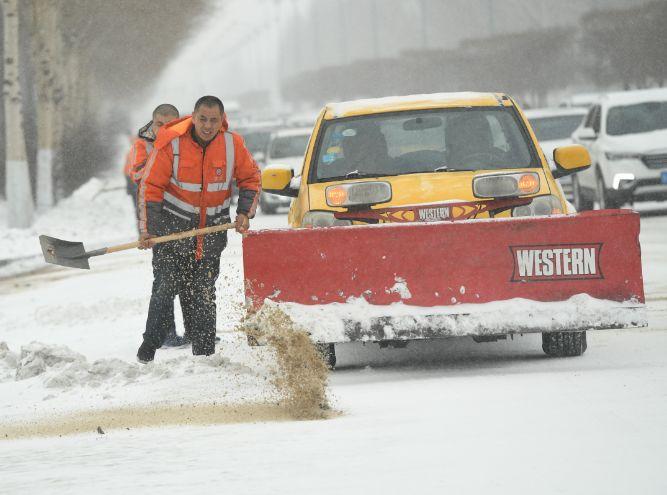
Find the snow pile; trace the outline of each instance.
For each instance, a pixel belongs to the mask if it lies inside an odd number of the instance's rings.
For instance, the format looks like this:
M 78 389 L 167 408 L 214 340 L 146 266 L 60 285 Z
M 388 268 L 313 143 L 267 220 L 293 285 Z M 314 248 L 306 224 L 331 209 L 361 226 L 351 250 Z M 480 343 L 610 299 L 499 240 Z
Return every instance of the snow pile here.
M 408 105 L 412 106 L 417 103 L 444 104 L 451 102 L 465 102 L 471 100 L 491 100 L 497 103 L 497 98 L 494 94 L 488 93 L 466 92 L 451 92 L 447 93 L 417 94 L 401 96 L 391 96 L 375 98 L 363 99 L 331 103 L 327 105 L 334 117 L 341 117 L 351 112 L 360 110 L 364 110 L 370 107 L 375 108 L 386 106 L 404 106 Z
M 0 342 L 0 369 L 5 381 L 12 380 L 21 381 L 39 377 L 46 388 L 71 389 L 81 387 L 91 387 L 95 388 L 103 386 L 124 385 L 133 382 L 142 377 L 148 377 L 159 379 L 210 373 L 212 369 L 221 368 L 242 373 L 253 373 L 249 367 L 232 363 L 220 354 L 204 357 L 182 356 L 146 365 L 131 363 L 116 358 L 96 360 L 92 363 L 84 356 L 65 346 L 44 344 L 40 342 L 34 342 L 22 347 L 18 357 L 8 347 L 6 343 Z
M 126 193 L 120 182 L 107 182 L 97 178 L 92 178 L 78 189 L 69 197 L 59 202 L 55 207 L 38 215 L 33 225 L 28 229 L 4 229 L 0 238 L 0 276 L 7 276 L 33 269 L 43 264 L 38 236 L 42 234 L 66 240 L 83 241 L 88 249 L 94 249 L 109 243 L 132 240 L 137 236 L 135 216 L 131 198 Z
M 8 345 L 4 342 L 0 342 L 0 383 L 13 379 L 15 375 L 18 362 L 18 356 L 14 353 L 10 351 Z
M 185 348 L 178 356 L 141 365 L 114 358 L 93 361 L 65 346 L 33 342 L 22 347 L 19 355 L 11 351 L 5 342 L 0 343 L 0 383 L 3 388 L 0 403 L 0 436 L 18 438 L 30 436 L 61 435 L 94 430 L 97 425 L 106 428 L 142 427 L 175 424 L 203 424 L 326 418 L 331 416 L 326 395 L 327 369 L 304 331 L 295 332 L 285 314 L 265 313 L 257 320 L 271 346 L 248 348 L 246 334 L 238 333 L 235 345 L 228 340 L 223 351 L 210 356 L 191 356 Z
M 86 360 L 84 356 L 71 350 L 64 346 L 47 345 L 37 342 L 33 342 L 21 349 L 20 359 L 16 369 L 16 380 L 25 380 L 46 373 L 48 369 L 56 370 L 56 372 L 66 371 L 72 368 L 77 369 L 81 368 L 84 364 Z
M 415 338 L 536 332 L 594 328 L 595 329 L 646 326 L 645 306 L 632 301 L 619 302 L 596 299 L 586 294 L 578 294 L 565 301 L 555 302 L 543 302 L 519 298 L 480 304 L 462 304 L 447 306 L 421 307 L 398 302 L 390 305 L 372 305 L 362 298 L 351 298 L 345 303 L 334 303 L 323 305 L 303 305 L 295 303 L 277 303 L 267 300 L 264 305 L 271 307 L 276 305 L 297 324 L 309 330 L 312 339 L 318 342 L 345 342 L 357 340 L 374 340 L 373 327 L 385 322 L 383 331 L 391 333 L 391 338 Z

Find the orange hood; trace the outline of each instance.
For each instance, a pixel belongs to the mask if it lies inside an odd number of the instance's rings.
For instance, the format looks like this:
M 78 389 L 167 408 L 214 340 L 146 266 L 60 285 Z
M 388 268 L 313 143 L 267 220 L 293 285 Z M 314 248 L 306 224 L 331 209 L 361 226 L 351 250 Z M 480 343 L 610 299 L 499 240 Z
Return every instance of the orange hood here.
M 171 121 L 160 128 L 154 143 L 155 148 L 161 148 L 163 147 L 177 137 L 179 137 L 189 132 L 193 125 L 192 116 L 190 115 Z M 226 112 L 223 116 L 223 120 L 221 130 L 223 132 L 227 131 L 229 127 L 226 115 Z

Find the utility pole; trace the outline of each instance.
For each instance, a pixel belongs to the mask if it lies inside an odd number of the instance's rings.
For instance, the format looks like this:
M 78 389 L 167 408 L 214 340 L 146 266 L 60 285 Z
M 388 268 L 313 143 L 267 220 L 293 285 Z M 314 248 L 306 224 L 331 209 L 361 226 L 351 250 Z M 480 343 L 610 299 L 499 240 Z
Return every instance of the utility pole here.
M 373 43 L 373 58 L 378 59 L 379 57 L 379 37 L 377 0 L 371 0 L 371 15 Z
M 493 0 L 487 0 L 488 14 L 488 18 L 489 34 L 490 36 L 494 36 L 496 34 L 495 17 L 493 2 Z
M 422 50 L 428 49 L 428 42 L 427 23 L 426 18 L 427 20 L 427 13 L 426 0 L 420 0 L 419 9 L 420 7 L 420 22 L 421 42 L 421 46 Z
M 4 25 L 4 82 L 3 95 L 5 106 L 6 145 L 6 194 L 8 214 L 8 227 L 13 228 L 28 228 L 32 223 L 34 207 L 32 196 L 22 123 L 23 104 L 19 76 L 19 9 L 18 0 L 2 0 L 2 10 Z
M 345 65 L 349 63 L 348 51 L 347 26 L 345 11 L 345 0 L 338 0 L 338 8 L 339 32 L 341 37 L 340 42 L 342 61 L 341 65 Z
M 270 62 L 266 66 L 272 69 L 272 74 L 268 74 L 267 80 L 270 86 L 269 92 L 270 96 L 270 103 L 274 113 L 278 113 L 282 111 L 282 97 L 281 88 L 282 74 L 280 60 L 280 53 L 283 51 L 280 49 L 282 21 L 281 12 L 282 0 L 269 0 L 271 4 L 269 11 L 269 30 L 268 42 L 269 46 L 267 52 L 270 58 Z

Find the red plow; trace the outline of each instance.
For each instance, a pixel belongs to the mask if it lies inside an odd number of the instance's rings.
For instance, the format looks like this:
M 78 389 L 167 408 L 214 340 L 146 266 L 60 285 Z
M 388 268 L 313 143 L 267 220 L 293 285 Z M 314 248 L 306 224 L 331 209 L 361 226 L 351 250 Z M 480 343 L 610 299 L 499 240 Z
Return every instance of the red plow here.
M 595 329 L 625 328 L 646 326 L 639 232 L 639 214 L 628 210 L 609 210 L 571 215 L 427 223 L 402 223 L 360 226 L 249 232 L 243 242 L 246 301 L 256 311 L 268 300 L 280 304 L 310 331 L 315 342 L 390 341 L 469 335 L 480 338 L 519 333 L 579 332 Z

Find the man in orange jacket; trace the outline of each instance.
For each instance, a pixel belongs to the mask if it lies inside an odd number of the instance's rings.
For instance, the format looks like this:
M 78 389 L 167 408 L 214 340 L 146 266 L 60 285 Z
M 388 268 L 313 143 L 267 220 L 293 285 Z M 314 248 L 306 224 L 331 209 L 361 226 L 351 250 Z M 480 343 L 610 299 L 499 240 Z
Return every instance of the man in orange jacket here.
M 169 122 L 179 118 L 179 111 L 174 105 L 168 104 L 160 104 L 154 110 L 152 114 L 152 120 L 141 128 L 137 134 L 137 138 L 134 142 L 132 147 L 129 167 L 132 180 L 138 185 L 141 179 L 148 156 L 153 148 L 153 144 L 160 128 Z
M 219 274 L 220 256 L 227 243 L 227 234 L 223 232 L 152 246 L 151 237 L 229 222 L 232 178 L 236 180 L 239 192 L 235 223 L 237 232 L 244 233 L 249 227 L 249 219 L 254 216 L 260 192 L 260 171 L 240 136 L 229 131 L 222 102 L 214 96 L 204 96 L 197 101 L 192 116 L 174 121 L 162 127 L 154 143 L 154 148 L 147 161 L 139 189 L 140 235 L 144 248 L 152 247 L 154 280 L 146 327 L 137 355 L 138 360 L 143 363 L 153 361 L 156 349 L 161 346 L 169 326 L 164 314 L 178 293 L 183 311 L 186 331 L 192 340 L 193 355 L 209 355 L 215 353 L 216 304 L 215 283 Z
M 133 141 L 126 158 L 124 170 L 128 186 L 128 193 L 132 196 L 136 211 L 137 221 L 139 218 L 137 200 L 138 187 L 148 155 L 152 151 L 153 143 L 158 132 L 161 127 L 172 120 L 179 118 L 179 113 L 176 107 L 170 104 L 161 104 L 156 107 L 152 114 L 152 120 L 138 131 L 137 136 Z
M 139 220 L 139 214 L 137 197 L 139 185 L 148 156 L 152 150 L 157 133 L 162 126 L 171 121 L 179 118 L 179 111 L 173 104 L 164 103 L 159 105 L 152 111 L 152 120 L 139 129 L 128 154 L 126 166 L 126 175 L 133 187 L 132 191 L 127 190 L 132 196 L 136 211 L 137 221 Z M 173 303 L 171 308 L 165 309 L 170 321 L 170 327 L 162 345 L 168 347 L 176 347 L 184 345 L 189 342 L 187 335 L 181 336 L 177 335 L 173 312 Z

